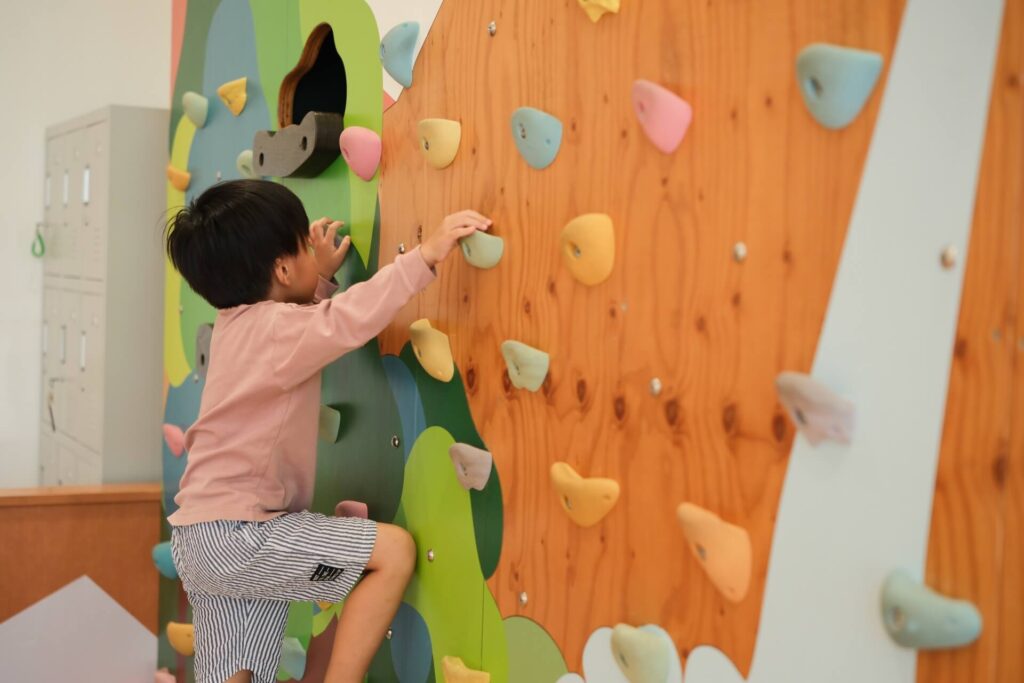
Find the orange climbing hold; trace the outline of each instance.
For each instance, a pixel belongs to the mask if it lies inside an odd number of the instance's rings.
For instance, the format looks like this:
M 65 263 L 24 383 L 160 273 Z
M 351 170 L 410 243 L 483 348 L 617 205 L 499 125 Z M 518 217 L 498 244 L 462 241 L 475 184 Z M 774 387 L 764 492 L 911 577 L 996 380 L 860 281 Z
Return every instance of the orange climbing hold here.
M 194 626 L 191 624 L 169 622 L 167 626 L 166 632 L 169 643 L 176 652 L 184 656 L 190 656 L 194 655 Z
M 172 186 L 179 191 L 183 192 L 187 190 L 190 184 L 191 176 L 189 172 L 179 169 L 169 163 L 166 169 L 167 177 Z
M 551 481 L 559 497 L 560 502 L 570 519 L 577 524 L 584 527 L 590 527 L 601 521 L 617 502 L 620 493 L 619 484 L 612 479 L 600 478 L 585 478 L 578 474 L 567 462 L 555 462 L 550 469 Z
M 568 223 L 563 229 L 560 236 L 563 259 L 572 276 L 585 285 L 596 285 L 607 279 L 613 269 L 615 254 L 615 240 L 613 223 L 610 217 L 604 214 L 593 213 L 579 216 Z
M 746 595 L 749 587 L 752 563 L 752 552 L 749 534 L 745 529 L 726 522 L 713 513 L 690 503 L 683 503 L 677 509 L 677 515 L 694 556 L 704 569 L 712 583 L 731 602 L 740 602 Z

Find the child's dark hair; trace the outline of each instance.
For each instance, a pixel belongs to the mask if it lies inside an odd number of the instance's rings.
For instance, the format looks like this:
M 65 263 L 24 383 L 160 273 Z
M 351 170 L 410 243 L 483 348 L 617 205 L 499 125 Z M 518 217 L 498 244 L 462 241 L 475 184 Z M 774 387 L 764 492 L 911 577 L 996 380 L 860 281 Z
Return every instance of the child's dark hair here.
M 167 253 L 173 265 L 196 292 L 218 309 L 253 303 L 266 299 L 270 286 L 274 263 L 278 257 L 297 254 L 309 235 L 308 217 L 299 198 L 287 188 L 277 183 L 261 180 L 235 180 L 215 184 L 170 219 L 166 231 Z

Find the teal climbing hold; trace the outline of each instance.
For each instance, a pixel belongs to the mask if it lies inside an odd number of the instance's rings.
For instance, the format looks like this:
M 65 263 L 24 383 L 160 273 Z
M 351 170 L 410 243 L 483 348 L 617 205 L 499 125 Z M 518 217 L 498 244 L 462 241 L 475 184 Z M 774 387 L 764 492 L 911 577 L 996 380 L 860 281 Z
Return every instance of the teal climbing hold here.
M 546 112 L 528 107 L 521 107 L 514 112 L 511 118 L 511 128 L 514 141 L 519 152 L 530 166 L 536 169 L 544 169 L 553 162 L 559 150 L 562 137 L 562 124 L 557 118 Z
M 504 248 L 504 242 L 502 238 L 478 230 L 459 241 L 462 252 L 467 262 L 476 267 L 482 269 L 492 268 L 502 259 Z
M 830 129 L 840 129 L 848 125 L 860 112 L 874 88 L 882 69 L 883 59 L 879 53 L 820 43 L 807 46 L 801 51 L 797 59 L 796 67 L 799 86 L 805 102 L 812 116 L 823 126 Z
M 306 665 L 306 652 L 301 643 L 297 638 L 288 636 L 283 638 L 281 645 L 280 669 L 291 678 L 298 681 L 304 677 Z
M 403 22 L 389 30 L 381 40 L 380 49 L 380 56 L 383 67 L 387 73 L 405 88 L 411 87 L 413 80 L 413 68 L 415 53 L 415 48 L 420 28 L 418 22 Z
M 192 91 L 186 91 L 182 97 L 182 105 L 185 114 L 196 128 L 203 128 L 206 122 L 208 114 L 208 99 L 200 94 Z
M 970 602 L 948 598 L 933 591 L 911 577 L 907 572 L 897 569 L 888 575 L 882 590 L 882 609 L 884 625 L 891 638 L 901 646 L 919 649 L 936 649 L 960 647 L 972 643 L 979 637 L 982 627 L 982 618 L 976 607 Z
M 514 340 L 505 340 L 501 346 L 501 351 L 505 360 L 510 380 L 515 387 L 522 388 L 535 392 L 541 387 L 548 372 L 550 361 L 549 354 Z
M 173 559 L 170 542 L 163 542 L 155 545 L 152 550 L 152 557 L 155 565 L 160 574 L 169 579 L 179 579 L 178 574 Z

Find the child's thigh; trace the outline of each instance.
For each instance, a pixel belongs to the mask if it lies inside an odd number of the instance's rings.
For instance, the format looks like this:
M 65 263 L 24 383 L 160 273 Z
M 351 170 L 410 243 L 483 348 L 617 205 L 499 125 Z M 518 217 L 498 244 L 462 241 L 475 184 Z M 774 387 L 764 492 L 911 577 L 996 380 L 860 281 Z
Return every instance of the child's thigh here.
M 193 613 L 196 681 L 202 683 L 208 681 L 224 682 L 239 671 L 252 671 L 252 683 L 270 683 L 275 681 L 280 658 L 280 649 L 290 603 L 281 601 L 245 599 L 189 593 Z

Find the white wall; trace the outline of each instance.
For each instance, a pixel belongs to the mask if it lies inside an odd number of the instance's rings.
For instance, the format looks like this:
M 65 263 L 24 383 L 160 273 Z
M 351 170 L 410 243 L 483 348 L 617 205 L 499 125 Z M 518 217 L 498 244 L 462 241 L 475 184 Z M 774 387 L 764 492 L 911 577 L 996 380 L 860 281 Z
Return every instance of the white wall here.
M 41 262 L 30 255 L 35 223 L 42 218 L 45 127 L 109 104 L 167 107 L 169 103 L 170 73 L 171 4 L 169 0 L 2 0 L 3 18 L 0 22 L 0 102 L 0 225 L 0 488 L 37 485 L 40 387 Z

